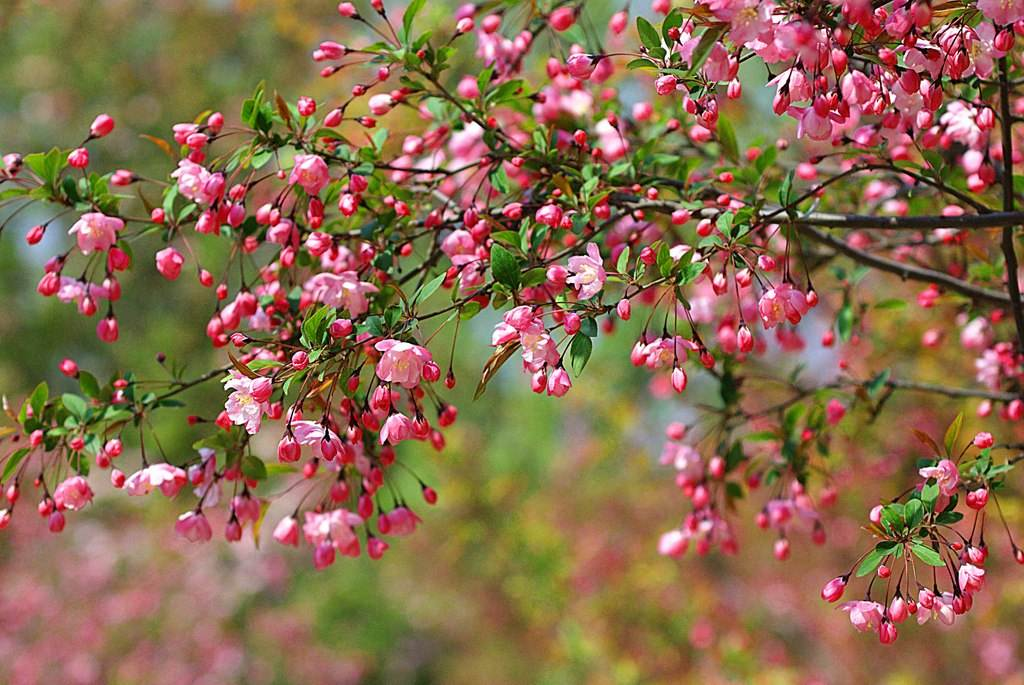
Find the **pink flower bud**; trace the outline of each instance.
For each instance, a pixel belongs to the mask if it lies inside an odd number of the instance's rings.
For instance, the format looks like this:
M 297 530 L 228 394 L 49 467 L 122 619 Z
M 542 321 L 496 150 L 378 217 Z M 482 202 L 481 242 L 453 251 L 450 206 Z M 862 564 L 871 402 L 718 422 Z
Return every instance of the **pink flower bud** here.
M 549 17 L 549 24 L 555 31 L 562 32 L 567 30 L 576 22 L 575 10 L 570 7 L 560 7 L 551 13 Z
M 821 590 L 821 596 L 823 600 L 832 603 L 838 601 L 843 595 L 847 581 L 846 576 L 839 576 L 829 581 Z
M 180 275 L 184 261 L 184 257 L 173 247 L 168 246 L 162 250 L 158 251 L 155 256 L 157 269 L 162 276 L 169 280 L 176 280 Z
M 69 166 L 79 169 L 82 169 L 88 166 L 89 162 L 89 154 L 87 148 L 81 147 L 74 150 L 69 154 L 67 159 Z
M 90 136 L 94 138 L 102 138 L 112 132 L 115 126 L 115 122 L 113 118 L 107 114 L 100 114 L 95 118 L 90 127 Z

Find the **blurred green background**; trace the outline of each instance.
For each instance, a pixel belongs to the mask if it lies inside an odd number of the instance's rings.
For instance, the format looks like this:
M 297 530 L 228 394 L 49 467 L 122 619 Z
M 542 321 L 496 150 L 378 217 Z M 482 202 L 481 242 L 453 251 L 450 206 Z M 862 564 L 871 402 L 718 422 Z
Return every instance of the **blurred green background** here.
M 646 401 L 648 377 L 627 364 L 630 331 L 602 339 L 588 373 L 562 402 L 535 396 L 510 364 L 479 402 L 469 400 L 483 361 L 489 324 L 481 319 L 457 355 L 459 422 L 448 432 L 449 450 L 409 455 L 440 493 L 440 502 L 414 537 L 397 541 L 383 561 L 343 560 L 323 573 L 312 572 L 307 550 L 253 549 L 251 544 L 191 546 L 173 536 L 173 517 L 184 505 L 149 502 L 143 508 L 110 496 L 72 520 L 63 536 L 50 536 L 39 521 L 26 516 L 0 538 L 0 682 L 153 684 L 516 683 L 813 683 L 1024 682 L 1017 656 L 1024 583 L 1014 567 L 999 568 L 972 614 L 953 630 L 907 628 L 887 653 L 817 598 L 821 584 L 844 568 L 866 542 L 856 523 L 884 478 L 904 483 L 909 444 L 888 453 L 851 425 L 840 441 L 852 460 L 837 472 L 849 489 L 827 520 L 831 544 L 822 550 L 795 538 L 793 559 L 782 565 L 771 559 L 772 538 L 750 525 L 759 503 L 739 510 L 741 556 L 673 559 L 656 556 L 657 535 L 676 524 L 687 506 L 657 459 L 663 424 L 691 412 L 680 403 Z M 233 119 L 242 100 L 261 79 L 288 96 L 340 97 L 344 82 L 320 80 L 308 54 L 318 40 L 358 41 L 337 18 L 332 2 L 308 0 L 0 0 L 0 153 L 76 145 L 96 113 L 109 111 L 119 122 L 116 133 L 92 151 L 96 168 L 124 167 L 162 178 L 170 169 L 166 156 L 138 134 L 167 135 L 171 125 L 214 107 Z M 109 347 L 95 340 L 93 320 L 33 292 L 43 259 L 67 241 L 55 223 L 42 247 L 26 248 L 23 231 L 45 216 L 27 212 L 7 227 L 0 242 L 0 284 L 7 299 L 0 313 L 0 390 L 19 400 L 40 378 L 62 387 L 56 364 L 67 355 L 100 375 L 131 367 L 143 377 L 158 377 L 157 350 L 198 372 L 221 359 L 202 335 L 211 297 L 189 277 L 169 285 L 143 262 L 125 280 L 120 343 Z M 911 356 L 918 348 L 905 314 L 895 313 L 875 331 L 893 358 L 913 359 L 907 370 L 933 377 L 951 363 L 969 370 L 969 361 Z M 889 405 L 906 423 L 941 430 L 958 405 L 910 398 Z M 179 415 L 160 422 L 162 444 L 171 452 L 187 450 L 195 436 Z M 430 2 L 424 21 L 447 22 L 456 2 Z M 215 386 L 188 398 L 208 412 L 224 400 Z M 600 26 L 612 3 L 587 2 Z M 696 377 L 691 402 L 707 390 Z M 906 339 L 884 338 L 901 326 Z M 746 127 L 760 127 L 755 107 Z

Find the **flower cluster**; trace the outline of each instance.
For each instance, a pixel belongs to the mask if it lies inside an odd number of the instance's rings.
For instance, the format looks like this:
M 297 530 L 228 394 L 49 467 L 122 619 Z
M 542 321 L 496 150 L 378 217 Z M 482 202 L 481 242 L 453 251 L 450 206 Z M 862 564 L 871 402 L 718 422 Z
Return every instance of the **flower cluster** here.
M 5 527 L 29 484 L 52 531 L 93 500 L 92 465 L 128 494 L 188 499 L 174 528 L 189 541 L 211 540 L 210 508 L 226 508 L 225 539 L 258 538 L 273 504 L 288 500 L 268 523 L 279 544 L 309 546 L 317 569 L 363 552 L 376 559 L 420 523 L 407 491 L 434 505 L 438 496 L 401 456 L 409 440 L 441 448 L 458 411 L 444 393 L 457 385 L 452 357 L 465 321 L 492 316 L 492 349 L 477 385 L 477 395 L 517 352 L 534 393 L 569 394 L 601 337 L 628 330 L 632 365 L 646 369 L 655 399 L 678 395 L 700 409 L 696 422 L 671 425 L 662 457 L 693 510 L 658 545 L 668 556 L 738 548 L 730 515 L 750 491 L 765 488 L 755 522 L 775 535 L 774 556 L 786 559 L 796 530 L 824 543 L 823 507 L 835 500 L 830 438 L 849 410 L 864 408 L 874 422 L 897 391 L 980 398 L 979 418 L 1024 419 L 1024 320 L 1014 227 L 1024 224 L 1014 183 L 1022 153 L 1024 10 L 1018 2 L 969 0 L 961 4 L 705 0 L 685 8 L 657 0 L 658 26 L 638 16 L 633 39 L 626 9 L 610 17 L 605 52 L 586 3 L 558 1 L 461 6 L 447 24 L 426 31 L 426 1 L 412 0 L 396 22 L 381 0 L 368 13 L 345 1 L 336 8 L 360 45 L 323 41 L 311 56 L 335 87 L 329 99 L 271 97 L 262 85 L 245 101 L 238 118 L 214 112 L 175 126 L 161 143 L 175 160 L 165 179 L 155 183 L 125 169 L 94 171 L 88 147 L 114 132 L 114 118 L 99 116 L 78 148 L 2 157 L 0 207 L 41 204 L 52 218 L 26 231 L 26 243 L 39 245 L 49 225 L 71 214 L 73 244 L 46 261 L 36 290 L 98 318 L 97 336 L 110 344 L 121 338 L 119 273 L 147 266 L 172 282 L 190 271 L 211 296 L 205 332 L 224 364 L 188 379 L 172 364 L 170 380 L 153 384 L 125 371 L 103 382 L 68 359 L 59 369 L 79 387 L 58 395 L 44 382 L 14 411 L 1 462 Z M 981 512 L 1016 462 L 992 459 L 990 439 L 976 439 L 981 456 L 967 463 L 951 452 L 955 437 L 918 468 L 923 484 L 872 513 L 872 532 L 881 539 L 852 572 L 885 579 L 885 598 L 846 605 L 854 624 L 891 643 L 903 614 L 926 609 L 942 620 L 967 610 L 984 577 L 981 515 L 969 539 L 954 531 L 959 503 Z M 981 388 L 898 378 L 882 350 L 864 353 L 863 336 L 888 333 L 877 312 L 916 306 L 916 314 L 956 322 Z M 189 455 L 165 454 L 152 435 L 151 415 L 179 405 L 182 392 L 213 380 L 223 383 L 223 411 L 187 419 L 202 435 Z M 734 101 L 752 86 L 770 88 L 781 137 L 740 146 Z M 857 285 L 890 273 L 912 283 L 873 303 Z M 917 564 L 947 569 L 951 582 L 925 584 Z M 942 323 L 924 331 L 923 353 L 943 345 Z M 741 64 L 752 59 L 770 74 L 741 81 Z M 715 389 L 713 403 L 693 396 L 691 377 Z M 825 599 L 839 599 L 849 573 L 828 585 Z M 258 457 L 264 440 L 276 445 L 276 460 Z M 564 59 L 537 53 L 553 40 Z M 226 255 L 224 265 L 203 262 L 214 252 Z M 132 185 L 140 201 L 114 192 Z

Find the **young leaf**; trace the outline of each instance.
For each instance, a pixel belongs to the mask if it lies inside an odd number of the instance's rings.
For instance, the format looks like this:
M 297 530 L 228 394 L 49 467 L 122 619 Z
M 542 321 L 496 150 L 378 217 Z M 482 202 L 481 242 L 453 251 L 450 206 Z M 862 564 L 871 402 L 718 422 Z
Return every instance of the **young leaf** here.
M 656 49 L 661 47 L 661 39 L 658 32 L 648 20 L 638 15 L 636 20 L 636 24 L 641 41 L 645 47 L 651 50 Z
M 724 116 L 720 116 L 717 123 L 718 138 L 723 150 L 725 157 L 734 163 L 738 163 L 739 159 L 739 151 L 737 139 L 734 128 L 728 119 Z
M 410 35 L 413 22 L 419 11 L 421 11 L 425 4 L 425 0 L 411 0 L 403 15 L 403 25 L 404 33 L 407 39 Z
M 519 261 L 509 250 L 496 243 L 492 245 L 490 256 L 492 273 L 496 281 L 505 285 L 514 291 L 518 289 L 520 282 L 520 266 Z
M 944 441 L 947 456 L 952 456 L 954 448 L 958 439 L 963 424 L 964 416 L 963 412 L 960 412 L 949 426 L 945 434 Z
M 911 550 L 916 557 L 925 563 L 931 566 L 940 567 L 945 566 L 938 552 L 931 548 L 919 542 L 913 542 L 911 545 Z
M 569 350 L 570 364 L 574 372 L 577 376 L 581 375 L 592 353 L 593 345 L 591 338 L 581 333 L 574 336 Z

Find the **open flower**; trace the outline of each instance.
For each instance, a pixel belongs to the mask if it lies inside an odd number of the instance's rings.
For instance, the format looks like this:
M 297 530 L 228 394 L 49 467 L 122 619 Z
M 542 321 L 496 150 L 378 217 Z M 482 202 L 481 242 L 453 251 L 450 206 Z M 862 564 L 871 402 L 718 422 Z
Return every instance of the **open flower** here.
M 102 252 L 108 250 L 117 240 L 117 233 L 124 228 L 124 221 L 118 218 L 107 216 L 99 212 L 90 212 L 83 215 L 69 230 L 69 234 L 77 236 L 77 245 L 84 256 L 98 251 Z
M 58 509 L 80 510 L 93 499 L 93 492 L 86 479 L 81 476 L 73 476 L 60 483 L 54 491 L 53 497 Z
M 327 272 L 314 275 L 304 283 L 304 290 L 309 293 L 313 300 L 337 308 L 347 310 L 352 317 L 359 317 L 368 310 L 368 295 L 378 292 L 378 288 L 371 283 L 360 281 L 355 271 L 343 271 L 337 274 Z
M 224 382 L 225 387 L 234 390 L 228 398 L 225 404 L 225 411 L 234 425 L 243 425 L 249 434 L 255 434 L 259 431 L 263 414 L 268 413 L 270 408 L 269 402 L 271 383 L 269 379 L 263 378 L 249 378 L 236 371 L 232 371 L 231 375 Z
M 926 479 L 935 478 L 941 493 L 946 496 L 952 496 L 956 491 L 959 480 L 959 475 L 957 467 L 953 462 L 947 459 L 943 459 L 935 466 L 921 468 L 919 471 L 920 476 Z
M 309 195 L 317 195 L 330 180 L 329 175 L 329 170 L 325 161 L 318 155 L 299 154 L 294 157 L 294 165 L 288 180 L 289 185 L 299 184 Z
M 587 248 L 587 255 L 571 257 L 568 262 L 568 268 L 574 274 L 565 281 L 575 286 L 581 299 L 589 299 L 601 291 L 607 277 L 603 264 L 598 246 L 594 243 L 588 243 Z
M 788 320 L 792 324 L 797 324 L 808 310 L 808 306 L 805 295 L 788 283 L 783 283 L 775 288 L 767 290 L 758 302 L 758 310 L 765 328 L 771 328 L 778 324 Z
M 421 346 L 392 339 L 377 342 L 375 349 L 384 353 L 376 367 L 377 377 L 386 382 L 397 383 L 407 388 L 414 388 L 422 379 L 424 367 L 427 363 L 432 361 L 432 356 L 428 349 Z

